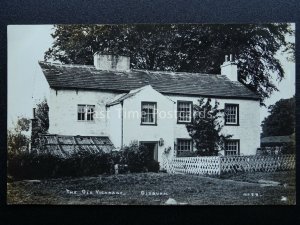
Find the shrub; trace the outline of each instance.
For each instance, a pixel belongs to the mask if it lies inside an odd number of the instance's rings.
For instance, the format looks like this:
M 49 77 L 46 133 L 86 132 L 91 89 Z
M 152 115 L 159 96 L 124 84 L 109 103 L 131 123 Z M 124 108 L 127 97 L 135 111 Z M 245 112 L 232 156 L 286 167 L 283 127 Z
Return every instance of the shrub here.
M 106 173 L 107 174 L 112 173 L 112 170 L 114 163 L 111 159 L 110 155 L 105 153 L 99 153 L 95 154 L 89 153 L 79 153 L 75 154 L 68 158 L 64 159 L 57 156 L 46 154 L 42 154 L 38 155 L 33 153 L 21 153 L 23 154 L 11 155 L 8 158 L 8 175 L 16 179 L 37 179 L 50 178 L 70 176 L 72 177 L 93 175 Z
M 20 154 L 8 155 L 8 175 L 9 175 L 16 179 L 30 179 L 34 178 L 39 179 L 50 177 L 55 177 L 58 167 L 60 163 L 61 159 L 55 156 L 47 154 L 43 155 L 39 155 L 28 153 L 22 153 Z
M 110 153 L 105 153 L 103 152 L 97 153 L 79 152 L 74 154 L 67 158 L 61 158 L 57 156 L 49 154 L 45 154 L 29 153 L 9 154 L 8 159 L 8 175 L 15 179 L 37 179 L 61 177 L 73 177 L 94 175 L 103 174 L 113 174 L 115 164 L 119 164 L 119 173 L 134 172 L 144 172 L 148 171 L 153 172 L 158 172 L 159 168 L 159 163 L 155 161 L 151 157 L 150 152 L 145 146 L 136 144 L 138 143 L 133 141 L 129 146 L 125 147 L 120 151 L 114 151 Z
M 142 145 L 137 145 L 139 144 L 135 141 L 128 146 L 125 146 L 121 151 L 121 162 L 128 165 L 128 168 L 130 172 L 146 172 L 147 170 L 147 163 L 152 160 L 149 153 L 150 152 L 146 146 Z
M 197 152 L 192 152 L 188 151 L 186 152 L 180 152 L 182 153 L 178 154 L 178 157 L 196 157 L 197 156 Z
M 160 167 L 159 162 L 158 162 L 154 160 L 150 160 L 152 161 L 148 161 L 146 165 L 146 169 L 147 168 L 149 172 L 158 172 Z

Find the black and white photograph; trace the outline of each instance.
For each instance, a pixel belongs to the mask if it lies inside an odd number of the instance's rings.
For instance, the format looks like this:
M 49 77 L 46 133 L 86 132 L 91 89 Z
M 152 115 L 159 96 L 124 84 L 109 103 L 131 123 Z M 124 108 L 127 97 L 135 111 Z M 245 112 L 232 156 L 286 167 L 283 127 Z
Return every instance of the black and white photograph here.
M 7 66 L 7 204 L 72 205 L 296 205 L 295 86 L 295 23 L 225 23 L 211 24 L 193 23 L 129 24 L 79 24 L 7 25 Z

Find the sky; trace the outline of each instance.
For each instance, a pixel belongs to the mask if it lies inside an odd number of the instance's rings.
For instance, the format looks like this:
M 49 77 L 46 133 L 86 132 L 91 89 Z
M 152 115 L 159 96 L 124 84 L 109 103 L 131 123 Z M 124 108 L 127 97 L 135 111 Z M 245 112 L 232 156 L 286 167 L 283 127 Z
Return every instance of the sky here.
M 44 53 L 52 46 L 53 40 L 51 34 L 54 30 L 52 25 L 10 25 L 7 27 L 8 53 L 8 93 L 7 122 L 8 128 L 12 127 L 19 117 L 25 117 L 32 118 L 32 108 L 40 101 L 49 96 L 49 87 L 38 63 L 38 61 L 44 61 Z M 274 92 L 270 98 L 265 100 L 265 104 L 268 106 L 283 98 L 291 98 L 295 93 L 295 63 L 289 62 L 285 59 L 285 55 L 280 52 L 275 56 L 279 58 L 283 66 L 285 73 L 285 77 L 281 82 L 274 80 L 280 92 Z M 267 108 L 261 106 L 260 113 L 260 122 L 269 114 Z M 291 41 L 295 41 L 295 37 L 287 37 Z

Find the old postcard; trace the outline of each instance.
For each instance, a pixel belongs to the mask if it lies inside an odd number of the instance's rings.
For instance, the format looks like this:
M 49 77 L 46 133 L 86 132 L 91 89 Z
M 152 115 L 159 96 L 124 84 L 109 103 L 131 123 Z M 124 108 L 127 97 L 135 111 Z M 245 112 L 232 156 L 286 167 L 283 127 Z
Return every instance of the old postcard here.
M 295 148 L 295 23 L 269 23 L 264 24 L 122 24 L 116 25 L 102 24 L 80 25 L 8 25 L 8 120 L 7 135 L 8 141 L 7 204 L 70 204 L 105 205 L 296 205 Z

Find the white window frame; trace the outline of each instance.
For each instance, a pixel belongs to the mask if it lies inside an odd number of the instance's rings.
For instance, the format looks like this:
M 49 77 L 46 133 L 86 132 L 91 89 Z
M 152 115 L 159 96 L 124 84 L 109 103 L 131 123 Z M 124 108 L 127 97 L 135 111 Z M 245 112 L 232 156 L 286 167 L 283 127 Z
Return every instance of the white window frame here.
M 177 144 L 176 148 L 177 156 L 181 157 L 180 156 L 180 154 L 184 152 L 192 152 L 193 150 L 193 143 L 192 139 L 190 139 L 178 138 L 177 140 Z M 183 143 L 180 143 L 181 142 Z
M 157 102 L 150 102 L 142 101 L 141 104 L 141 125 L 157 125 Z M 150 113 L 149 112 L 150 106 L 147 110 L 146 114 L 143 113 L 144 106 L 146 106 L 147 105 L 152 105 L 153 107 L 153 111 L 154 112 Z M 145 117 L 147 118 L 147 115 L 149 119 L 150 117 L 151 114 L 152 114 L 153 121 L 144 121 Z
M 179 101 L 181 100 L 177 101 L 177 123 L 191 123 L 192 121 L 193 106 L 193 102 L 191 101 Z M 182 107 L 180 106 L 181 104 L 188 105 L 187 107 Z M 186 109 L 188 109 L 188 111 L 186 110 L 182 110 L 183 108 Z M 188 115 L 185 114 L 188 112 Z
M 239 126 L 239 104 L 227 104 L 226 102 L 225 107 L 225 111 L 224 109 L 225 116 L 224 121 L 225 119 L 225 125 L 230 125 Z
M 94 121 L 95 105 L 79 104 L 77 106 L 77 121 L 81 121 L 92 122 Z M 79 115 L 79 113 L 83 114 L 83 116 L 83 117 L 81 116 L 80 118 L 82 118 L 84 119 L 79 119 Z M 79 111 L 80 107 L 81 109 L 83 108 L 84 110 Z
M 240 155 L 240 140 L 236 139 L 230 139 L 232 140 L 228 140 L 225 144 L 225 150 L 224 155 L 227 156 L 236 156 Z

